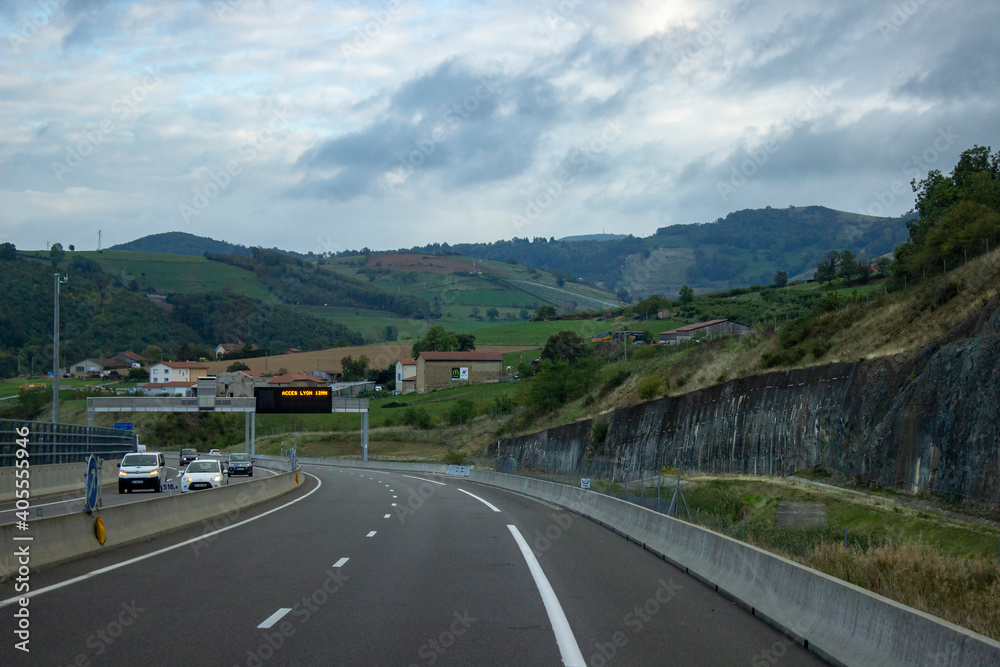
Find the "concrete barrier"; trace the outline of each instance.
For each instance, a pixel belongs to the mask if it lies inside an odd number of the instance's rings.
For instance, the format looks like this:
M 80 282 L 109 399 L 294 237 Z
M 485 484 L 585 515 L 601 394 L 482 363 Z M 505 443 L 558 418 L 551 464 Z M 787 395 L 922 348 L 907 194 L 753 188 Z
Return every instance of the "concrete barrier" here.
M 103 508 L 92 515 L 83 512 L 29 521 L 28 532 L 17 531 L 14 523 L 0 526 L 0 542 L 11 547 L 0 553 L 0 581 L 5 580 L 19 569 L 14 546 L 29 545 L 31 570 L 56 564 L 205 521 L 205 533 L 242 520 L 244 511 L 254 505 L 280 496 L 296 487 L 296 473 L 288 472 L 241 484 L 229 485 L 208 491 L 164 496 Z M 100 516 L 107 532 L 105 545 L 99 544 L 94 533 L 94 522 Z M 31 542 L 15 542 L 13 537 L 31 536 Z
M 561 506 L 612 529 L 696 577 L 835 665 L 908 665 L 991 666 L 1000 665 L 1000 642 L 750 545 L 709 530 L 603 494 L 531 478 L 473 470 L 469 481 L 522 493 Z M 392 470 L 414 470 L 401 464 L 342 462 L 328 459 L 326 464 Z
M 65 464 L 33 465 L 28 468 L 29 489 L 31 498 L 75 491 L 83 492 L 86 480 L 86 465 L 82 463 L 69 463 Z M 15 479 L 18 468 L 6 466 L 0 469 L 0 502 L 15 500 Z M 102 466 L 102 485 L 116 483 L 118 470 L 116 466 L 117 461 L 105 461 Z

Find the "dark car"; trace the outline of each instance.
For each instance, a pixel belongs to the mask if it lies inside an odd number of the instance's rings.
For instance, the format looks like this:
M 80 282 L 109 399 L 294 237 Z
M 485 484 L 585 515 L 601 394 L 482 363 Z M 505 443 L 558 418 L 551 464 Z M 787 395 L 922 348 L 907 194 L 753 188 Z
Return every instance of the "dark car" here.
M 190 463 L 198 459 L 199 457 L 196 449 L 190 448 L 185 448 L 180 451 L 180 467 L 186 467 Z
M 230 476 L 240 474 L 244 474 L 253 477 L 253 461 L 248 454 L 242 453 L 234 453 L 229 456 L 228 465 L 228 472 Z

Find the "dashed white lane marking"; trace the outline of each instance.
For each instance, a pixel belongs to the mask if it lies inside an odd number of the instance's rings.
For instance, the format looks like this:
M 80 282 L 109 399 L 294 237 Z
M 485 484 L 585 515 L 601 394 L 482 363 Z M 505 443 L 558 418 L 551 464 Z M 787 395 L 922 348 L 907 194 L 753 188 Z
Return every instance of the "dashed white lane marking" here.
M 365 536 L 369 538 L 375 536 L 377 531 L 371 531 Z
M 341 567 L 348 562 L 349 558 L 347 557 L 342 557 L 335 563 L 333 565 L 334 568 L 339 568 Z
M 76 498 L 59 501 L 55 501 L 47 503 L 32 505 L 28 508 L 29 510 L 38 507 L 42 507 L 46 506 L 79 501 L 84 500 L 81 496 L 80 498 Z M 0 513 L 11 512 L 18 511 L 16 507 L 5 510 L 0 510 Z
M 456 489 L 459 491 L 474 498 L 482 503 L 488 507 L 495 512 L 501 512 L 501 510 L 489 502 L 482 498 L 476 495 L 462 489 Z
M 402 475 L 402 476 L 420 480 L 423 481 L 429 482 L 435 484 L 445 486 L 446 484 L 432 480 L 427 479 L 408 475 Z
M 567 667 L 587 667 L 584 659 L 558 599 L 533 553 L 516 526 L 511 524 L 507 526 L 518 545 L 527 564 L 541 596 L 552 626 L 561 655 L 563 664 Z
M 143 555 L 124 561 L 119 562 L 55 584 L 24 593 L 19 596 L 10 598 L 0 601 L 0 609 L 18 602 L 22 598 L 30 598 L 77 583 L 120 568 L 200 541 L 238 527 L 284 509 L 301 501 L 315 493 L 322 485 L 322 481 L 317 477 L 309 473 L 303 473 L 315 479 L 318 484 L 315 488 L 296 499 L 260 514 L 219 529 Z
M 260 629 L 266 629 L 272 627 L 279 620 L 289 612 L 291 611 L 291 608 L 281 608 L 256 627 Z
M 397 505 L 397 503 L 392 503 L 391 505 L 392 507 L 396 507 Z
M 387 519 L 391 517 L 391 514 L 388 514 L 388 513 L 384 515 L 384 519 Z
M 393 495 L 393 497 L 392 495 L 393 499 L 397 499 L 398 498 L 397 495 Z

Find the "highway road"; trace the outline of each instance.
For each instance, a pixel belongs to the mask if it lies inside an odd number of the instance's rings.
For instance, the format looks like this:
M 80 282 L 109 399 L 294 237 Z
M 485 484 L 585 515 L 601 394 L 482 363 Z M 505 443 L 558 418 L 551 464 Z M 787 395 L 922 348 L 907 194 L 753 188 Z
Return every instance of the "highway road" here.
M 14 650 L 12 612 L 17 608 L 13 581 L 0 585 L 0 664 L 93 665 L 103 664 L 290 665 L 802 665 L 823 663 L 750 614 L 652 554 L 589 520 L 522 496 L 452 478 L 307 465 L 304 483 L 290 494 L 231 516 L 30 575 L 30 655 Z
M 71 492 L 33 498 L 29 511 L 32 518 L 37 518 L 36 510 L 40 509 L 42 518 L 83 511 L 84 501 L 83 491 Z M 150 489 L 137 490 L 131 493 L 119 494 L 116 484 L 102 487 L 102 507 L 106 507 L 155 498 L 161 496 Z M 180 482 L 181 469 L 178 465 L 179 454 L 175 452 L 166 452 L 168 474 L 167 481 Z M 275 475 L 275 471 L 255 465 L 253 478 L 241 475 L 234 476 L 228 479 L 230 484 L 242 483 L 264 476 Z M 14 501 L 0 503 L 0 524 L 10 523 L 16 520 L 15 513 L 16 509 Z M 219 458 L 224 461 L 228 460 L 228 456 L 218 457 L 209 457 L 203 454 L 201 458 Z M 162 494 L 180 494 L 179 487 L 177 491 L 163 491 Z M 117 461 L 103 463 L 114 466 Z

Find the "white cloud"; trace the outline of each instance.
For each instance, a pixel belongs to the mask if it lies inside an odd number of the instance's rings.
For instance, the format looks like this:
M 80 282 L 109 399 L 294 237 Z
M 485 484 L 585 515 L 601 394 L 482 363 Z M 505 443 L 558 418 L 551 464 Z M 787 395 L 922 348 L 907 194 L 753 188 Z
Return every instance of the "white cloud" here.
M 768 0 L 589 2 L 558 0 L 477 4 L 412 0 L 280 3 L 269 0 L 64 3 L 33 30 L 28 29 L 37 1 L 0 4 L 3 67 L 0 71 L 0 169 L 0 232 L 26 249 L 57 240 L 93 247 L 98 226 L 112 243 L 154 232 L 180 230 L 254 244 L 308 251 L 320 246 L 393 248 L 438 241 L 487 241 L 518 236 L 559 236 L 597 231 L 646 234 L 665 224 L 712 220 L 737 208 L 815 204 L 865 212 L 901 175 L 908 158 L 924 150 L 940 128 L 950 127 L 960 138 L 932 166 L 948 171 L 964 147 L 1000 144 L 996 31 L 1000 10 L 989 2 L 923 3 L 902 16 L 882 5 Z M 730 197 L 722 198 L 717 187 L 771 139 L 777 146 Z M 614 120 L 629 127 L 589 155 L 584 149 Z M 583 155 L 583 163 L 548 201 L 553 180 Z M 910 194 L 894 196 L 885 213 L 899 215 L 913 205 Z M 288 123 L 271 137 L 261 137 L 277 110 L 287 112 Z M 476 87 L 483 76 L 497 77 L 502 86 L 477 100 Z M 77 166 L 63 172 L 56 165 L 85 150 Z M 816 89 L 827 91 L 823 104 L 808 106 Z M 517 221 L 533 204 L 539 209 L 527 225 Z M 185 217 L 200 192 L 207 205 Z

